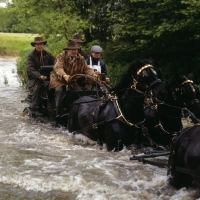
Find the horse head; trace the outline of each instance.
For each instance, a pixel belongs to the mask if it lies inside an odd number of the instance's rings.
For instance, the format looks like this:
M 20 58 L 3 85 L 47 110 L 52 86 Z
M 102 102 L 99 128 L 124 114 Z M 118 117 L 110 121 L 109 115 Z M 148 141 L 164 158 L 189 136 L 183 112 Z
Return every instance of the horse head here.
M 161 80 L 162 80 L 162 75 L 160 70 L 155 68 L 153 65 L 153 63 L 151 60 L 147 60 L 139 61 L 137 59 L 138 67 L 137 71 L 134 75 L 134 82 L 136 82 L 138 86 L 138 88 L 142 89 L 149 97 L 153 97 L 154 102 L 156 100 L 158 100 L 163 101 L 166 97 L 167 96 L 167 92 Z
M 194 85 L 193 80 L 189 79 L 185 76 L 180 76 L 176 75 L 176 79 L 170 87 L 171 92 L 173 96 L 174 100 L 178 101 L 180 107 L 184 107 L 188 109 L 198 118 L 200 118 L 200 110 L 199 93 L 199 89 Z
M 145 59 L 141 60 L 137 59 L 136 60 L 132 62 L 128 68 L 127 72 L 123 75 L 118 83 L 112 90 L 116 91 L 117 90 L 123 89 L 125 87 L 131 87 L 131 89 L 143 92 L 147 96 L 153 97 L 154 100 L 158 99 L 158 100 L 162 101 L 166 98 L 167 92 L 161 80 L 162 80 L 162 75 L 160 70 L 156 69 L 153 65 L 153 61 L 149 59 Z M 122 83 L 124 84 L 122 86 L 121 82 Z

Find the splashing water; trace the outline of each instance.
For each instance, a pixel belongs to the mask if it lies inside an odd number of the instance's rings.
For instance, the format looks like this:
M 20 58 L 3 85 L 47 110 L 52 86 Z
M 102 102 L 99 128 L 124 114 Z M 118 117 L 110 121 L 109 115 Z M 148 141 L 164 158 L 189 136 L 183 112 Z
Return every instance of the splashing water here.
M 189 200 L 198 198 L 195 190 L 184 188 L 177 190 L 168 185 L 166 176 L 167 170 L 146 164 L 146 166 L 136 161 L 130 161 L 131 151 L 124 149 L 120 152 L 107 152 L 105 147 L 101 150 L 96 143 L 81 135 L 74 135 L 61 128 L 54 128 L 50 125 L 31 120 L 28 116 L 23 116 L 22 111 L 26 105 L 19 102 L 27 96 L 27 91 L 21 87 L 18 79 L 16 67 L 16 59 L 0 59 L 0 74 L 4 73 L 8 80 L 8 84 L 4 84 L 2 78 L 0 80 L 0 147 L 0 199 L 17 199 L 21 200 L 34 199 L 41 200 L 45 199 L 82 200 L 159 200 Z M 163 156 L 162 161 L 167 162 L 167 158 Z

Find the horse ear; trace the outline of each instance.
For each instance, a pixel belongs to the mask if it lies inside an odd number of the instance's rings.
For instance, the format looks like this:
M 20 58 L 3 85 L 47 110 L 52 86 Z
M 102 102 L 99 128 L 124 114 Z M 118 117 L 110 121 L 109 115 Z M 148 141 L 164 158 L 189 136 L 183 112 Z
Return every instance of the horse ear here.
M 191 80 L 194 80 L 195 79 L 195 75 L 194 72 L 190 72 L 192 73 L 188 74 L 187 78 Z
M 152 65 L 153 65 L 154 62 L 152 58 L 151 57 L 148 59 L 148 63 Z
M 158 75 L 158 77 L 162 80 L 163 79 L 163 75 L 160 69 L 156 69 L 156 71 Z

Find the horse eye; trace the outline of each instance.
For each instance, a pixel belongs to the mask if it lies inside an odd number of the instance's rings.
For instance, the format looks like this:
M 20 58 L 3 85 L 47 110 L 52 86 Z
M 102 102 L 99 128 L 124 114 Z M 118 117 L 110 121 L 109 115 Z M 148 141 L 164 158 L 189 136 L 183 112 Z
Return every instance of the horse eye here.
M 155 75 L 157 75 L 157 72 L 152 68 L 150 68 L 151 72 Z
M 190 84 L 190 87 L 193 92 L 195 92 L 195 87 L 194 89 L 193 85 Z
M 143 78 L 145 75 L 147 78 L 148 74 L 146 70 L 143 70 L 142 73 Z

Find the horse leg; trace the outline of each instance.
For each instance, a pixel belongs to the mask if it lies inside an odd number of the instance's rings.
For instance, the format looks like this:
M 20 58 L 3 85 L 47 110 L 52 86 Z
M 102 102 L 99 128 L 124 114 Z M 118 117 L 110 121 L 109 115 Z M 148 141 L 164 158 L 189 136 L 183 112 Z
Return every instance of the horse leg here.
M 124 131 L 118 123 L 113 123 L 112 125 L 108 125 L 105 130 L 104 132 L 106 145 L 107 146 L 107 150 L 109 151 L 113 151 L 113 150 L 117 152 L 117 151 L 121 151 L 123 148 L 125 144 L 126 146 L 125 141 L 125 139 L 123 138 L 125 138 L 127 134 L 126 135 L 126 131 Z
M 77 113 L 78 111 L 78 105 L 74 105 L 70 111 L 69 114 L 67 124 L 67 128 L 69 132 L 76 132 L 78 127 L 77 121 L 78 121 Z

